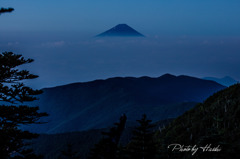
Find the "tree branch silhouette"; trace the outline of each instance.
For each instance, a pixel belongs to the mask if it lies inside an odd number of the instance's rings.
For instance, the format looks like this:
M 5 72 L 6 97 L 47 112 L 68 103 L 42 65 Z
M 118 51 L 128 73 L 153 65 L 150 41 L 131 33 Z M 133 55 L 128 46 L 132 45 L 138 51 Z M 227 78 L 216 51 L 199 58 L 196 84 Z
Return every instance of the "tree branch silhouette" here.
M 8 8 L 1 8 L 0 11 L 0 15 L 4 13 L 9 13 L 14 11 L 14 8 L 10 8 L 12 7 Z

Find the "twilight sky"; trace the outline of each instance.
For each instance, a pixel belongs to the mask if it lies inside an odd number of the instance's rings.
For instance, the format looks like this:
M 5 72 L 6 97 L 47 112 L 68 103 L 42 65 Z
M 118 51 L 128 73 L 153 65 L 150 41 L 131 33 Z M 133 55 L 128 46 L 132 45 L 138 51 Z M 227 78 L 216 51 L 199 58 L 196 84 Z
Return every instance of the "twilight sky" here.
M 238 0 L 161 0 L 156 1 L 138 0 L 83 0 L 79 1 L 73 0 L 43 0 L 39 1 L 27 0 L 1 0 L 0 7 L 12 7 L 16 9 L 13 13 L 0 15 L 0 51 L 13 51 L 16 53 L 22 54 L 26 57 L 34 58 L 35 62 L 25 67 L 41 77 L 29 83 L 36 88 L 48 87 L 75 82 L 86 81 L 117 76 L 149 76 L 156 77 L 166 73 L 178 75 L 182 74 L 199 77 L 211 76 L 218 77 L 222 77 L 228 75 L 240 81 L 240 1 Z M 96 35 L 120 23 L 125 23 L 132 27 L 146 36 L 146 38 L 116 38 L 112 39 L 106 38 L 92 38 Z

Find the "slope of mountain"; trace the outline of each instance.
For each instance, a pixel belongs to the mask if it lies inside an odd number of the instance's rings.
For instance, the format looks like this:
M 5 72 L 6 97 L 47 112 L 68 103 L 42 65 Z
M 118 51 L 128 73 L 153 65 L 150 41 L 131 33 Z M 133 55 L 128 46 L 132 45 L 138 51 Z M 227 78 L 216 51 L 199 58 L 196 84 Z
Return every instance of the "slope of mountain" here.
M 45 119 L 49 122 L 46 124 L 35 126 L 30 126 L 30 130 L 41 133 L 56 133 L 78 131 L 101 128 L 105 128 L 112 125 L 113 121 L 117 121 L 120 115 L 124 113 L 128 116 L 128 121 L 135 121 L 145 112 L 154 122 L 165 119 L 171 118 L 175 118 L 191 108 L 198 102 L 201 102 L 212 94 L 226 87 L 214 82 L 186 76 L 175 76 L 168 74 L 162 76 L 157 78 L 144 77 L 138 78 L 129 77 L 123 78 L 118 77 L 105 80 L 98 80 L 90 82 L 69 84 L 69 85 L 43 89 L 44 93 L 40 96 L 40 100 L 32 105 L 40 105 L 40 110 L 49 113 L 50 116 Z
M 119 24 L 114 27 L 96 36 L 98 37 L 117 36 L 121 36 L 119 37 L 123 36 L 136 37 L 141 37 L 145 36 L 143 35 L 137 31 L 126 24 Z
M 192 109 L 188 111 L 171 123 L 161 134 L 159 138 L 161 140 L 162 150 L 166 156 L 172 156 L 169 158 L 192 158 L 192 152 L 182 152 L 176 151 L 172 152 L 172 148 L 167 150 L 168 145 L 175 143 L 187 146 L 190 145 L 200 147 L 204 147 L 211 144 L 211 148 L 220 146 L 218 147 L 222 150 L 218 152 L 203 152 L 203 149 L 200 148 L 194 156 L 196 158 L 230 158 L 239 158 L 240 156 L 239 151 L 240 153 L 240 84 L 236 84 L 224 90 L 220 91 L 216 93 L 212 96 L 208 98 L 205 102 L 196 106 Z
M 228 87 L 232 85 L 237 83 L 239 81 L 237 81 L 232 78 L 228 76 L 226 76 L 222 78 L 209 77 L 205 77 L 202 79 L 210 80 L 214 81 L 220 84 Z

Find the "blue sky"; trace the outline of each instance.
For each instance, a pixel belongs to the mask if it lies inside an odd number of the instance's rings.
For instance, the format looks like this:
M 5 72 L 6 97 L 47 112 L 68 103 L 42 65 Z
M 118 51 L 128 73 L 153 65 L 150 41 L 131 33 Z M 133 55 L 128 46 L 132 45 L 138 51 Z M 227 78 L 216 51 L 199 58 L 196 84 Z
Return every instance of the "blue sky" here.
M 29 31 L 80 31 L 96 33 L 119 23 L 126 23 L 147 34 L 165 34 L 216 35 L 240 35 L 239 27 L 240 25 L 239 17 L 240 13 L 240 1 L 236 0 L 227 1 L 223 0 L 160 0 L 156 1 L 138 0 L 83 0 L 79 1 L 73 0 L 43 0 L 39 1 L 23 0 L 5 0 L 1 2 L 1 6 L 7 7 L 10 6 L 16 9 L 14 13 L 7 15 L 1 16 L 1 20 L 5 23 L 1 26 L 1 30 L 12 31 L 12 30 Z
M 240 0 L 234 0 L 229 1 L 223 0 L 160 0 L 156 1 L 138 0 L 83 0 L 79 1 L 73 0 L 43 0 L 39 1 L 27 0 L 1 0 L 0 7 L 12 7 L 16 9 L 13 13 L 0 15 L 1 20 L 0 33 L 0 51 L 13 51 L 35 59 L 34 63 L 26 67 L 41 77 L 32 84 L 37 87 L 47 87 L 75 82 L 92 80 L 117 76 L 145 76 L 145 75 L 157 77 L 164 73 L 170 73 L 178 75 L 183 74 L 200 77 L 208 76 L 221 77 L 228 75 L 238 80 L 240 79 L 240 30 Z M 102 39 L 94 39 L 92 37 L 120 23 L 126 23 L 148 37 L 141 39 L 120 39 L 116 40 Z

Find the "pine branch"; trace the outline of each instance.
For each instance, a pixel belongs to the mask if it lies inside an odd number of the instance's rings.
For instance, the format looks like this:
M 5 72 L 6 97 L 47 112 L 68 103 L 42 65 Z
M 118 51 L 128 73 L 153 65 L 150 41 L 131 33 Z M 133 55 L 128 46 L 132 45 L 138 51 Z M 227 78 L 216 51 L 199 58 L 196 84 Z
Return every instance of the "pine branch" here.
M 9 13 L 15 10 L 12 8 L 1 8 L 0 10 L 0 14 L 5 13 Z

